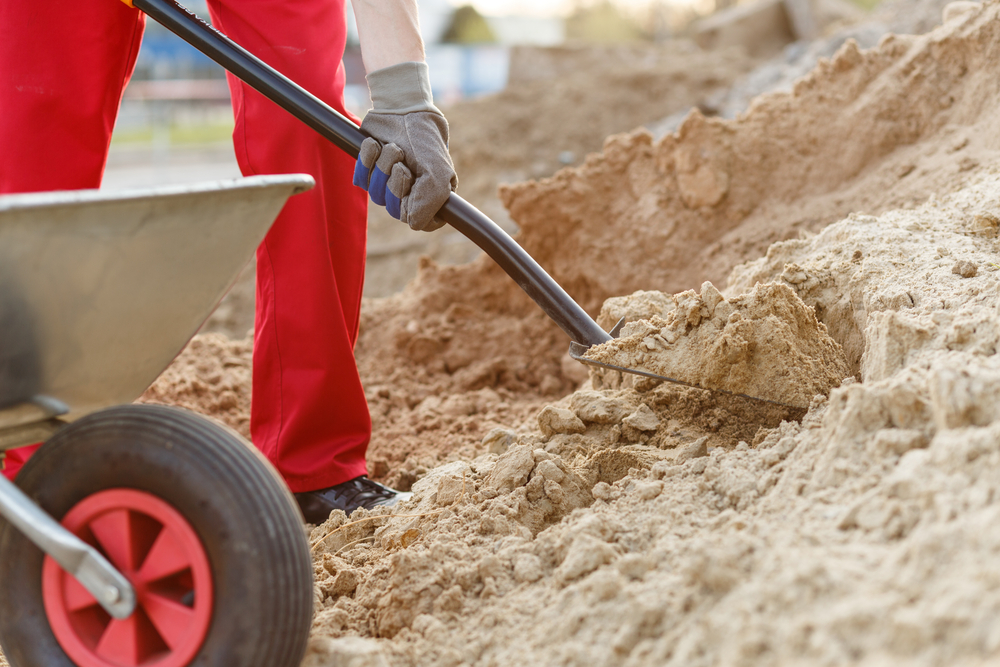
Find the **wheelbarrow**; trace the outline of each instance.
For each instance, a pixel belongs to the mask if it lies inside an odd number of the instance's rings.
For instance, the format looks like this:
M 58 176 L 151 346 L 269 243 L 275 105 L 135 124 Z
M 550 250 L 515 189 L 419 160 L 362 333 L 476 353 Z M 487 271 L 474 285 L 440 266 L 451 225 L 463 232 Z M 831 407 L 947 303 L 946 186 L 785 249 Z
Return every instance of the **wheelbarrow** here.
M 131 404 L 171 362 L 212 312 L 264 236 L 288 197 L 313 186 L 311 176 L 288 175 L 108 194 L 99 190 L 0 196 L 0 450 L 46 441 L 20 472 L 17 486 L 0 475 L 0 584 L 0 644 L 14 666 L 180 666 L 195 664 L 273 667 L 296 667 L 304 653 L 313 611 L 312 566 L 298 508 L 278 474 L 256 450 L 233 430 L 193 413 L 166 406 Z

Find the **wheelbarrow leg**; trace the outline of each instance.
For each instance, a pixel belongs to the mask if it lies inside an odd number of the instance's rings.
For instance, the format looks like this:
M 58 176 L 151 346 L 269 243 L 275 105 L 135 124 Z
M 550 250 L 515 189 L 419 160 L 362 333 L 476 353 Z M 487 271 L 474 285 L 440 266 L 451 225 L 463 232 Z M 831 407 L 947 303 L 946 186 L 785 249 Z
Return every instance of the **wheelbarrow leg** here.
M 120 619 L 128 618 L 135 609 L 136 601 L 135 591 L 127 579 L 120 573 L 95 549 L 68 531 L 37 505 L 14 484 L 0 474 L 0 514 L 44 552 L 54 559 L 63 569 L 77 579 L 111 616 Z

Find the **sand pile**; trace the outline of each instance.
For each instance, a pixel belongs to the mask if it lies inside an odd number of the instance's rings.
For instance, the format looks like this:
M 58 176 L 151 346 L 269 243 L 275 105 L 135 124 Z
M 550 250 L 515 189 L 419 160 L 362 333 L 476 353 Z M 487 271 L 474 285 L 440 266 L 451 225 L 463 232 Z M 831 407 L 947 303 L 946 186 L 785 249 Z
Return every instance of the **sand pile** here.
M 792 92 L 765 95 L 735 122 L 705 118 L 695 111 L 675 134 L 655 144 L 642 132 L 609 138 L 602 156 L 592 156 L 582 167 L 562 171 L 551 179 L 504 188 L 502 196 L 522 230 L 521 241 L 576 295 L 595 309 L 604 298 L 646 288 L 675 292 L 698 287 L 705 278 L 719 284 L 738 262 L 761 255 L 772 242 L 814 231 L 859 209 L 871 213 L 918 204 L 931 192 L 952 192 L 979 166 L 997 155 L 999 117 L 985 111 L 998 97 L 996 5 L 990 4 L 983 12 L 956 17 L 949 24 L 925 36 L 886 36 L 877 48 L 861 53 L 851 41 L 796 84 Z
M 377 428 L 371 451 L 388 478 L 414 483 L 415 500 L 392 511 L 336 515 L 313 531 L 316 618 L 307 665 L 364 664 L 435 665 L 988 664 L 1000 657 L 1000 585 L 996 576 L 1000 518 L 1000 276 L 996 262 L 1000 221 L 1000 115 L 1000 1 L 960 14 L 928 36 L 887 39 L 864 53 L 848 44 L 788 93 L 764 97 L 735 122 L 691 116 L 678 134 L 655 144 L 644 132 L 611 138 L 602 154 L 546 180 L 504 190 L 526 247 L 593 312 L 610 296 L 658 290 L 631 303 L 645 319 L 673 309 L 670 296 L 712 280 L 731 304 L 755 288 L 800 299 L 844 351 L 847 380 L 811 403 L 804 420 L 769 428 L 735 419 L 689 388 L 647 382 L 608 388 L 560 361 L 566 340 L 495 267 L 483 260 L 465 268 L 425 265 L 403 295 L 367 304 L 357 356 L 371 395 Z
M 606 137 L 633 129 L 677 111 L 686 111 L 714 92 L 725 88 L 757 63 L 737 48 L 705 51 L 690 42 L 678 41 L 652 46 L 565 47 L 556 54 L 516 53 L 512 67 L 512 82 L 502 93 L 453 105 L 446 111 L 452 128 L 453 159 L 462 178 L 460 194 L 502 222 L 508 215 L 495 196 L 498 184 L 547 177 L 568 164 L 580 164 L 589 153 L 599 152 Z
M 967 139 L 996 122 L 984 101 L 997 94 L 997 79 L 979 74 L 990 65 L 998 5 L 994 2 L 966 24 L 950 24 L 890 61 L 879 87 L 909 79 L 967 94 L 955 96 L 911 136 L 832 197 L 802 169 L 799 212 L 849 196 L 881 203 L 906 194 L 908 176 L 940 192 L 973 183 L 955 196 L 878 216 L 854 215 L 818 235 L 775 245 L 764 258 L 735 270 L 727 290 L 731 299 L 764 281 L 794 289 L 844 349 L 861 382 L 849 381 L 814 403 L 806 418 L 722 447 L 707 423 L 690 423 L 674 388 L 661 386 L 578 392 L 540 412 L 536 423 L 517 425 L 480 446 L 494 452 L 433 470 L 415 485 L 417 500 L 398 517 L 336 517 L 312 534 L 317 555 L 317 617 L 310 665 L 362 654 L 394 664 L 838 664 L 987 664 L 1000 653 L 1000 593 L 993 567 L 1000 541 L 995 500 L 1000 492 L 1000 366 L 996 360 L 1000 288 L 994 268 L 1000 180 L 960 154 L 973 146 Z M 660 230 L 649 210 L 623 204 L 599 211 L 605 223 L 631 217 L 633 230 Z M 963 53 L 965 86 L 934 74 L 936 63 L 946 63 Z M 693 121 L 731 140 L 754 114 L 735 124 Z M 557 178 L 582 195 L 590 184 L 586 168 Z M 913 110 L 897 96 L 898 106 L 877 117 L 883 128 Z M 657 149 L 639 135 L 618 144 L 644 147 L 648 165 Z M 816 171 L 825 171 L 837 157 L 830 140 Z M 840 153 L 872 151 L 872 144 L 846 145 L 841 137 Z M 671 189 L 649 179 L 654 203 Z M 791 216 L 762 193 L 759 206 Z M 644 192 L 623 190 L 622 200 L 648 201 Z M 862 123 L 844 136 L 875 138 Z M 587 219 L 567 197 L 549 212 L 568 207 Z M 987 131 L 978 155 L 993 155 Z M 839 99 L 832 84 L 823 90 L 831 105 Z M 882 57 L 890 41 L 859 64 Z M 678 268 L 666 267 L 664 281 L 677 278 Z M 555 187 L 550 181 L 521 190 Z M 684 228 L 668 219 L 668 232 Z
M 865 347 L 862 384 L 850 378 L 827 398 L 817 398 L 802 423 L 787 423 L 726 447 L 709 447 L 702 436 L 685 444 L 662 439 L 678 416 L 656 387 L 578 392 L 541 412 L 535 426 L 523 425 L 506 449 L 497 439 L 484 443 L 495 451 L 433 470 L 414 485 L 416 500 L 392 514 L 338 514 L 312 532 L 317 576 L 315 633 L 308 665 L 326 665 L 357 650 L 391 664 L 752 665 L 799 664 L 984 664 L 1000 655 L 1000 590 L 994 568 L 1000 541 L 1000 362 L 995 354 L 1000 337 L 1000 274 L 996 265 L 1000 175 L 992 175 L 955 195 L 913 210 L 847 218 L 808 240 L 777 244 L 764 259 L 736 269 L 731 284 L 770 278 L 775 293 L 799 291 L 826 311 L 854 319 Z M 850 313 L 832 308 L 837 283 L 849 286 Z M 963 261 L 976 270 L 954 270 Z
M 639 319 L 634 319 L 632 301 L 649 302 L 649 293 L 638 292 L 631 297 L 609 299 L 602 310 L 602 319 L 625 318 L 630 321 L 624 325 L 618 338 L 588 350 L 585 356 L 593 361 L 640 370 L 707 388 L 742 394 L 799 407 L 807 407 L 814 396 L 825 395 L 850 374 L 841 347 L 831 339 L 813 311 L 787 285 L 774 283 L 755 285 L 747 294 L 727 299 L 709 282 L 704 282 L 699 293 L 692 290 L 661 298 L 670 302 L 670 307 L 648 317 L 641 306 Z

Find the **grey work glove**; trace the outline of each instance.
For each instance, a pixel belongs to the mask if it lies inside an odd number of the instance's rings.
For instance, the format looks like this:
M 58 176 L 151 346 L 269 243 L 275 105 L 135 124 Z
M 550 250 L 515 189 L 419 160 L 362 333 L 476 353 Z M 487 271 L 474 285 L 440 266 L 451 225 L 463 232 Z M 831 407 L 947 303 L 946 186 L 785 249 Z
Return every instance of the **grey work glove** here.
M 448 149 L 448 122 L 432 101 L 427 64 L 420 62 L 407 62 L 375 71 L 367 76 L 373 104 L 361 125 L 361 130 L 370 136 L 362 143 L 353 179 L 354 184 L 368 191 L 373 202 L 386 207 L 390 215 L 406 223 L 414 230 L 433 231 L 445 224 L 434 217 L 459 184 Z

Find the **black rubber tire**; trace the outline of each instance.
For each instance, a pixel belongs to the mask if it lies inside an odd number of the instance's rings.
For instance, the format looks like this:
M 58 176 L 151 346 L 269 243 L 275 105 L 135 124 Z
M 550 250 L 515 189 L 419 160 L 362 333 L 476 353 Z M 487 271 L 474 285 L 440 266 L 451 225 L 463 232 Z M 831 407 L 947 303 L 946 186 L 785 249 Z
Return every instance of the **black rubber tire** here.
M 215 602 L 209 634 L 189 665 L 220 667 L 299 667 L 305 651 L 313 610 L 312 564 L 300 514 L 293 498 L 270 464 L 238 434 L 195 414 L 179 409 L 153 405 L 128 405 L 97 412 L 61 429 L 29 460 L 17 478 L 18 486 L 59 521 L 77 502 L 94 493 L 108 488 L 130 488 L 146 491 L 173 505 L 195 529 L 208 555 L 213 575 Z M 74 665 L 58 644 L 50 628 L 42 602 L 41 585 L 42 551 L 0 518 L 0 644 L 11 667 L 70 667 Z

